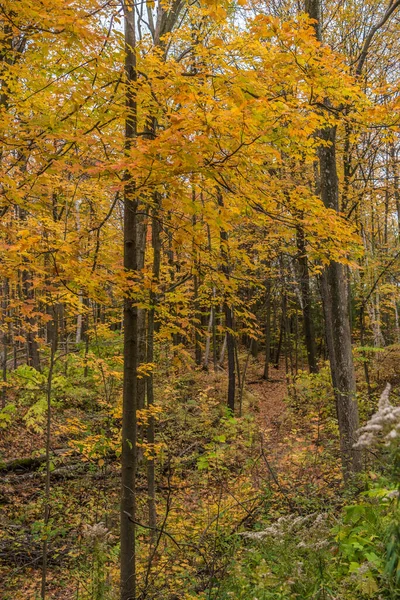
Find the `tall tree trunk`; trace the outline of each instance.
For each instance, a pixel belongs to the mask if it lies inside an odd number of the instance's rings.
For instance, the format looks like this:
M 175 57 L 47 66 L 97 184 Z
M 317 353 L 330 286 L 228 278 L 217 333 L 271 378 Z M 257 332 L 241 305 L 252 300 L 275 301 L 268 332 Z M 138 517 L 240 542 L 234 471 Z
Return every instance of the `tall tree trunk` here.
M 235 384 L 236 380 L 235 375 L 235 341 L 233 333 L 233 315 L 230 307 L 226 301 L 224 305 L 225 323 L 227 332 L 226 337 L 227 345 L 228 367 L 228 389 L 227 406 L 234 414 L 235 404 Z
M 235 341 L 233 331 L 233 312 L 228 299 L 227 293 L 225 293 L 223 309 L 225 318 L 226 336 L 226 343 L 228 359 L 228 391 L 227 404 L 229 409 L 234 413 L 235 405 L 235 387 L 236 383 L 235 364 Z M 228 237 L 227 232 L 222 227 L 220 231 L 221 258 L 222 260 L 222 270 L 228 282 L 230 274 L 228 252 Z M 218 203 L 221 208 L 223 207 L 223 199 L 220 191 L 218 188 L 217 195 Z
M 297 226 L 297 247 L 299 251 L 298 259 L 302 305 L 304 333 L 308 362 L 310 373 L 318 373 L 314 327 L 312 311 L 312 304 L 308 263 L 304 232 L 301 226 Z
M 41 371 L 41 367 L 38 343 L 36 338 L 37 332 L 37 323 L 35 317 L 28 317 L 26 320 L 28 327 L 27 337 L 28 359 L 28 364 L 38 371 Z M 23 291 L 25 299 L 31 306 L 34 304 L 35 298 L 31 275 L 26 268 L 22 273 Z
M 322 289 L 327 343 L 335 397 L 340 439 L 342 466 L 345 479 L 361 469 L 361 455 L 359 450 L 352 449 L 357 438 L 356 434 L 359 424 L 358 408 L 356 397 L 356 383 L 352 352 L 347 279 L 344 265 L 332 261 L 325 269 L 322 275 Z M 339 185 L 337 171 L 336 148 L 336 127 L 327 127 L 320 132 L 319 136 L 323 143 L 319 148 L 320 188 L 322 201 L 327 208 L 339 211 Z M 315 19 L 316 37 L 320 42 L 322 38 L 320 21 L 321 9 L 320 0 L 307 0 L 306 8 L 311 18 Z M 330 109 L 329 100 L 325 100 L 326 109 Z
M 279 364 L 281 356 L 282 345 L 283 341 L 285 325 L 286 313 L 286 293 L 285 293 L 282 300 L 282 308 L 280 328 L 279 336 L 274 363 L 275 368 L 279 368 Z
M 220 350 L 220 354 L 218 362 L 218 366 L 222 367 L 224 362 L 225 355 L 227 344 L 227 334 L 225 333 L 222 345 Z
M 121 600 L 135 600 L 136 592 L 136 554 L 135 549 L 136 492 L 137 434 L 137 377 L 138 355 L 138 312 L 133 299 L 127 290 L 124 305 L 124 370 L 123 393 L 122 434 L 121 476 L 120 530 L 121 559 Z M 128 157 L 137 135 L 137 109 L 135 83 L 137 78 L 136 63 L 135 7 L 133 1 L 124 3 L 125 53 L 125 78 L 126 90 L 125 94 L 127 114 L 125 124 L 125 152 Z M 137 204 L 134 179 L 128 170 L 125 174 L 124 201 L 124 266 L 130 278 L 134 277 L 137 267 L 138 252 L 137 233 Z
M 137 259 L 136 268 L 139 274 L 143 270 L 145 263 L 146 237 L 147 235 L 147 218 L 144 206 L 140 206 L 137 211 L 143 214 L 137 215 L 136 221 L 137 235 Z M 147 311 L 143 308 L 137 308 L 138 318 L 137 332 L 138 340 L 138 366 L 146 362 L 147 344 L 146 338 L 147 336 L 147 327 L 146 323 Z M 145 407 L 146 385 L 146 380 L 144 376 L 137 378 L 137 408 L 140 410 Z M 140 430 L 140 437 L 142 437 L 142 433 Z
M 42 550 L 42 567 L 41 590 L 41 599 L 45 600 L 46 594 L 47 571 L 48 553 L 48 547 L 49 531 L 46 531 L 49 526 L 50 512 L 50 495 L 51 473 L 50 455 L 51 451 L 51 430 L 52 414 L 51 405 L 53 377 L 58 340 L 58 315 L 55 307 L 53 307 L 54 335 L 51 344 L 51 349 L 49 369 L 47 379 L 46 397 L 47 401 L 46 429 L 45 464 L 45 487 L 44 498 L 45 502 L 44 511 L 44 538 Z
M 8 309 L 9 299 L 9 282 L 7 277 L 4 278 L 3 288 L 2 311 L 3 336 L 2 369 L 2 376 L 3 384 L 1 390 L 1 407 L 4 408 L 6 403 L 7 367 L 8 348 L 9 340 L 9 324 L 7 324 Z
M 400 191 L 398 170 L 397 155 L 396 149 L 394 143 L 390 143 L 390 148 L 391 164 L 393 179 L 393 190 L 396 207 L 398 227 L 398 233 L 400 237 Z
M 361 458 L 360 451 L 352 448 L 357 438 L 356 433 L 359 426 L 358 408 L 356 398 L 356 384 L 352 350 L 347 279 L 345 266 L 336 262 L 332 261 L 326 268 L 322 276 L 323 283 L 322 287 L 327 344 L 334 390 L 339 428 L 342 463 L 345 478 L 361 469 Z M 327 144 L 319 148 L 321 196 L 324 204 L 329 209 L 339 210 L 339 190 L 336 160 L 336 128 L 332 127 L 321 132 L 321 137 Z
M 160 197 L 156 192 L 155 197 L 155 204 L 152 222 L 153 269 L 152 271 L 153 279 L 153 286 L 157 285 L 159 280 L 161 259 L 161 247 L 160 232 L 159 213 Z M 154 541 L 156 532 L 156 508 L 155 493 L 156 489 L 155 482 L 155 466 L 153 454 L 147 461 L 148 508 L 149 518 L 149 525 L 151 532 L 151 540 Z M 148 313 L 147 346 L 147 362 L 151 365 L 154 361 L 154 356 L 155 308 L 157 296 L 156 291 L 152 288 L 150 295 L 150 309 Z M 147 405 L 150 410 L 154 404 L 154 382 L 153 373 L 151 370 L 147 378 Z M 147 430 L 147 441 L 150 446 L 150 452 L 153 453 L 155 438 L 155 421 L 154 416 L 150 415 Z
M 192 257 L 194 269 L 193 280 L 193 294 L 194 316 L 194 327 L 195 349 L 195 362 L 198 367 L 202 364 L 201 332 L 201 327 L 202 323 L 198 295 L 200 279 L 200 262 L 194 241 L 193 241 L 192 253 Z M 196 221 L 196 215 L 194 214 L 192 218 L 193 230 L 193 235 L 195 235 Z M 194 186 L 192 192 L 192 197 L 193 207 L 195 208 L 196 195 Z
M 211 341 L 211 337 L 214 329 L 213 324 L 214 326 L 214 307 L 212 304 L 210 307 L 209 319 L 208 322 L 206 340 L 204 356 L 203 361 L 203 369 L 207 371 L 208 370 L 208 366 L 210 355 Z
M 269 378 L 269 367 L 271 359 L 271 283 L 269 279 L 266 284 L 266 314 L 265 337 L 265 361 L 264 366 L 263 379 L 268 380 Z

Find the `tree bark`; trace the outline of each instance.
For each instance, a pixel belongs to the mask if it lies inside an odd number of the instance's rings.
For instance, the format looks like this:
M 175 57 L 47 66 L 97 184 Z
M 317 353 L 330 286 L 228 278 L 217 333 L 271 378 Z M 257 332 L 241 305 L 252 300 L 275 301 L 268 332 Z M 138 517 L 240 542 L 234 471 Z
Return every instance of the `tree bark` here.
M 53 376 L 55 361 L 55 355 L 57 350 L 58 340 L 58 324 L 56 311 L 53 305 L 53 314 L 55 334 L 51 346 L 51 351 L 49 368 L 47 380 L 47 388 L 46 392 L 47 402 L 46 429 L 45 464 L 45 492 L 44 497 L 45 501 L 44 512 L 44 538 L 42 552 L 42 568 L 41 591 L 41 599 L 45 600 L 46 594 L 47 568 L 48 556 L 48 547 L 49 531 L 45 531 L 49 527 L 50 511 L 50 495 L 51 473 L 51 465 L 50 461 L 51 455 L 51 427 L 52 415 L 51 404 Z
M 120 533 L 121 557 L 121 600 L 135 600 L 136 592 L 136 551 L 135 542 L 137 439 L 137 377 L 138 355 L 138 310 L 128 289 L 124 303 L 124 368 L 123 391 L 121 474 Z M 135 2 L 124 3 L 125 57 L 125 82 L 126 88 L 125 97 L 127 114 L 125 124 L 125 152 L 128 158 L 137 134 L 137 109 L 135 83 L 137 78 L 136 63 Z M 137 228 L 137 203 L 135 191 L 135 182 L 133 176 L 127 171 L 124 177 L 124 266 L 131 281 L 137 270 L 138 251 Z
M 300 286 L 302 302 L 302 306 L 304 333 L 307 355 L 308 362 L 310 373 L 317 373 L 318 371 L 315 338 L 313 317 L 312 310 L 312 302 L 308 264 L 307 253 L 306 249 L 304 231 L 299 225 L 297 228 L 297 247 L 299 251 L 298 259 L 300 282 Z
M 359 450 L 352 449 L 357 438 L 356 434 L 359 424 L 358 407 L 356 397 L 356 382 L 352 351 L 347 279 L 344 265 L 332 261 L 325 269 L 322 275 L 322 291 L 327 342 L 339 429 L 341 456 L 344 478 L 348 479 L 352 474 L 361 470 L 361 455 Z M 339 212 L 339 184 L 337 172 L 336 147 L 336 126 L 325 127 L 318 135 L 323 142 L 319 149 L 320 186 L 321 198 L 326 208 Z M 317 20 L 316 31 L 316 37 L 320 42 L 322 38 L 320 23 L 321 7 L 320 0 L 308 0 L 306 8 L 311 18 Z M 324 102 L 326 109 L 330 108 L 328 98 Z
M 233 312 L 228 300 L 227 294 L 225 291 L 223 310 L 225 318 L 226 336 L 226 342 L 228 361 L 228 388 L 227 405 L 233 415 L 235 407 L 235 387 L 236 383 L 235 364 L 235 341 L 233 333 Z M 230 273 L 228 258 L 228 236 L 226 231 L 221 227 L 220 236 L 222 266 L 222 270 L 228 282 Z M 220 191 L 218 188 L 217 193 L 218 203 L 220 207 L 223 207 L 223 199 Z
M 269 367 L 271 359 L 271 282 L 268 280 L 266 284 L 266 314 L 265 337 L 265 361 L 264 366 L 263 379 L 268 380 L 269 378 Z
M 155 204 L 152 222 L 153 269 L 152 271 L 153 279 L 153 286 L 157 286 L 160 274 L 161 252 L 159 213 L 160 198 L 157 193 L 155 195 Z M 147 462 L 148 507 L 149 521 L 149 525 L 151 533 L 151 539 L 153 544 L 155 538 L 157 517 L 155 495 L 156 490 L 154 457 L 152 456 Z M 147 362 L 150 364 L 154 362 L 154 353 L 155 311 L 157 295 L 152 287 L 150 294 L 150 309 L 148 313 L 147 352 Z M 147 405 L 150 410 L 154 403 L 154 380 L 153 373 L 151 370 L 147 378 Z M 153 451 L 155 440 L 155 421 L 154 416 L 150 415 L 147 430 L 147 441 L 150 446 L 150 452 Z

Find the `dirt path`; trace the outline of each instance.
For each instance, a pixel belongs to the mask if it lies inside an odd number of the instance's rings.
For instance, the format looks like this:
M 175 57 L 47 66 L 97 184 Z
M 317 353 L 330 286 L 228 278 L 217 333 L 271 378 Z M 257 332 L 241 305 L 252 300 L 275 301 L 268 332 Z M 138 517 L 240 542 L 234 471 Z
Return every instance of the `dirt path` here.
M 260 378 L 255 378 L 249 381 L 248 388 L 258 399 L 259 411 L 259 421 L 261 433 L 272 441 L 281 435 L 281 430 L 287 415 L 286 407 L 284 399 L 287 395 L 287 390 L 286 375 L 284 365 L 281 364 L 278 369 L 271 368 L 270 373 L 270 380 L 266 381 Z
M 277 369 L 272 368 L 270 372 L 271 381 L 260 380 L 260 365 L 254 364 L 252 372 L 248 380 L 248 388 L 258 401 L 258 419 L 262 445 L 265 455 L 265 467 L 271 472 L 275 483 L 286 499 L 289 495 L 295 503 L 296 497 L 309 498 L 313 497 L 330 498 L 334 489 L 341 485 L 342 478 L 339 462 L 334 460 L 332 450 L 327 452 L 324 440 L 331 440 L 330 434 L 325 433 L 326 424 L 323 418 L 310 412 L 308 417 L 292 408 L 285 401 L 288 393 L 285 369 L 283 364 Z

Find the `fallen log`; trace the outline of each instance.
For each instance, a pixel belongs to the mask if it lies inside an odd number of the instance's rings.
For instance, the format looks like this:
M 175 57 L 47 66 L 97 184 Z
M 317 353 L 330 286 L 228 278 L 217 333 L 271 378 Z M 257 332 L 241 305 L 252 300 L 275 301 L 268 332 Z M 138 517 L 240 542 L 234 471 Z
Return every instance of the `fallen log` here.
M 42 464 L 46 462 L 46 455 L 42 455 L 34 457 L 26 457 L 14 459 L 4 462 L 0 462 L 0 473 L 11 472 L 18 472 L 23 473 L 35 470 L 39 468 Z M 57 449 L 53 451 L 50 458 L 53 458 L 65 454 L 70 451 L 68 448 L 64 448 L 60 449 Z

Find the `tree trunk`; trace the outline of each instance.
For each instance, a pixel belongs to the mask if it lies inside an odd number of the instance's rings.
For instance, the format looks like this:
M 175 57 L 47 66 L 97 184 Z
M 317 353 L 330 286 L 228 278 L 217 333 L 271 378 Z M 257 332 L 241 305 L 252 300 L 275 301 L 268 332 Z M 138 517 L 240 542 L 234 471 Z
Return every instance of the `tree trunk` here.
M 153 269 L 152 271 L 153 279 L 153 286 L 157 286 L 160 274 L 161 252 L 160 227 L 159 220 L 159 211 L 160 199 L 157 193 L 155 195 L 155 204 L 152 222 Z M 155 466 L 153 454 L 147 461 L 148 506 L 149 522 L 152 543 L 154 542 L 156 531 L 156 511 L 155 492 L 156 488 L 155 477 Z M 147 346 L 147 362 L 150 364 L 154 362 L 154 358 L 155 306 L 157 298 L 156 290 L 152 289 L 150 293 L 150 309 L 148 313 Z M 155 438 L 155 421 L 154 416 L 150 415 L 147 430 L 147 441 L 150 446 L 149 451 L 153 453 Z M 147 405 L 150 410 L 154 403 L 154 382 L 153 373 L 151 370 L 147 378 Z
M 137 216 L 137 221 L 136 225 L 137 229 L 137 259 L 136 268 L 139 274 L 143 270 L 145 263 L 146 237 L 147 233 L 147 216 L 141 214 Z M 146 314 L 146 309 L 142 308 L 137 308 L 138 318 L 138 329 L 137 333 L 138 339 L 138 366 L 146 362 L 147 345 L 146 340 L 147 335 Z M 139 377 L 137 380 L 137 408 L 140 410 L 145 407 L 146 385 L 146 381 L 145 377 Z M 137 212 L 144 213 L 145 211 L 145 207 L 140 207 Z
M 269 378 L 269 367 L 271 359 L 271 284 L 269 279 L 266 284 L 266 314 L 265 337 L 265 362 L 264 366 L 263 379 L 268 380 Z
M 233 317 L 231 309 L 226 302 L 224 305 L 225 323 L 227 332 L 226 336 L 227 344 L 228 368 L 228 389 L 227 406 L 234 414 L 235 404 L 235 342 L 233 334 Z
M 48 553 L 48 541 L 50 532 L 45 530 L 49 527 L 50 511 L 50 495 L 51 473 L 51 428 L 52 414 L 51 405 L 52 391 L 53 375 L 55 363 L 55 358 L 58 342 L 58 324 L 57 313 L 53 305 L 54 335 L 51 345 L 50 361 L 48 374 L 46 395 L 47 403 L 46 428 L 45 466 L 45 489 L 44 498 L 45 502 L 44 511 L 44 533 L 45 533 L 42 550 L 42 567 L 41 590 L 41 599 L 45 600 L 46 594 L 47 571 Z
M 2 369 L 2 376 L 3 384 L 1 390 L 1 407 L 4 408 L 6 404 L 6 396 L 7 374 L 7 359 L 8 355 L 9 333 L 9 326 L 7 323 L 8 310 L 9 298 L 9 285 L 8 278 L 5 276 L 3 286 L 2 313 L 3 333 L 2 338 L 3 336 Z
M 124 303 L 124 368 L 122 425 L 121 488 L 120 520 L 121 600 L 135 600 L 136 592 L 136 569 L 135 536 L 136 505 L 137 421 L 137 377 L 138 355 L 138 310 L 127 290 Z M 137 134 L 137 112 L 135 83 L 137 78 L 136 61 L 135 8 L 133 2 L 124 3 L 125 53 L 125 74 L 126 88 L 125 97 L 127 114 L 125 124 L 125 151 L 128 156 Z M 131 279 L 137 270 L 138 249 L 137 236 L 137 204 L 134 179 L 127 170 L 124 179 L 124 266 Z
M 278 368 L 281 356 L 282 345 L 284 333 L 286 313 L 286 292 L 283 297 L 282 304 L 282 310 L 281 317 L 280 330 L 277 348 L 274 363 L 275 368 Z
M 352 448 L 357 438 L 356 434 L 359 424 L 358 407 L 356 397 L 356 383 L 352 352 L 351 335 L 349 313 L 348 290 L 345 266 L 333 261 L 325 269 L 322 275 L 322 292 L 324 308 L 326 335 L 339 429 L 342 465 L 344 477 L 348 479 L 351 474 L 361 470 L 361 455 L 359 451 Z M 337 171 L 336 148 L 336 127 L 327 127 L 318 134 L 323 143 L 319 149 L 320 184 L 321 198 L 326 208 L 339 212 L 339 185 Z M 316 19 L 316 37 L 321 42 L 321 33 L 320 20 L 321 9 L 320 0 L 308 0 L 306 8 L 311 18 Z M 329 100 L 325 100 L 324 104 L 329 110 Z
M 308 362 L 310 373 L 318 373 L 314 327 L 312 311 L 312 305 L 308 264 L 307 253 L 306 249 L 304 231 L 301 226 L 297 226 L 297 247 L 299 251 L 298 259 L 302 305 L 304 333 Z
M 201 332 L 202 321 L 201 320 L 201 313 L 199 303 L 198 294 L 200 279 L 200 263 L 194 242 L 193 244 L 192 252 L 193 258 L 194 271 L 193 278 L 193 294 L 194 316 L 194 327 L 195 349 L 195 362 L 198 367 L 202 364 Z M 193 235 L 195 235 L 196 219 L 196 215 L 193 215 L 192 221 L 193 227 Z M 195 189 L 193 186 L 192 193 L 192 200 L 194 207 L 196 198 Z
M 236 383 L 235 370 L 235 341 L 233 333 L 233 312 L 228 300 L 227 294 L 225 291 L 223 310 L 225 318 L 226 338 L 226 343 L 228 359 L 228 387 L 227 406 L 234 414 L 235 402 L 235 387 Z M 220 234 L 220 239 L 222 266 L 222 270 L 228 282 L 229 280 L 230 272 L 228 258 L 228 236 L 226 231 L 221 227 Z M 220 207 L 223 207 L 223 199 L 220 191 L 218 188 L 217 195 L 218 203 Z
M 355 372 L 353 362 L 350 329 L 348 314 L 347 291 L 346 278 L 343 265 L 333 262 L 327 266 L 322 276 L 322 289 L 325 321 L 326 337 L 339 427 L 341 454 L 344 475 L 346 479 L 353 473 L 361 469 L 361 459 L 360 452 L 353 449 L 353 445 L 357 439 L 356 433 L 359 426 L 358 408 L 355 396 L 356 390 Z
M 213 332 L 214 326 L 213 328 L 214 322 L 214 307 L 212 304 L 210 307 L 209 319 L 208 322 L 206 340 L 204 356 L 203 363 L 203 369 L 208 371 L 208 365 L 210 356 L 211 340 L 211 336 Z
M 26 319 L 28 326 L 27 340 L 28 356 L 28 364 L 38 371 L 41 371 L 41 367 L 38 343 L 37 344 L 36 335 L 37 323 L 35 317 L 29 317 Z M 30 273 L 25 268 L 22 275 L 24 297 L 27 302 L 32 305 L 34 302 L 34 291 Z

